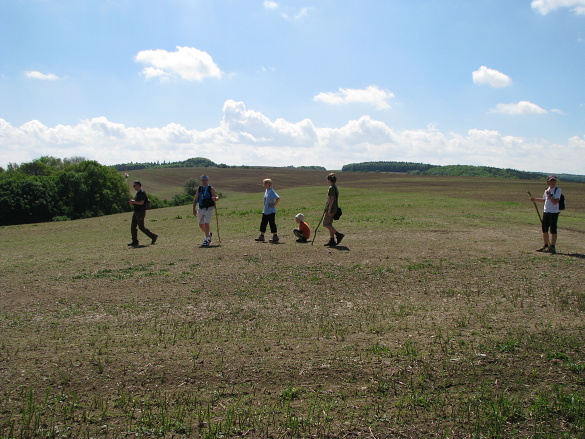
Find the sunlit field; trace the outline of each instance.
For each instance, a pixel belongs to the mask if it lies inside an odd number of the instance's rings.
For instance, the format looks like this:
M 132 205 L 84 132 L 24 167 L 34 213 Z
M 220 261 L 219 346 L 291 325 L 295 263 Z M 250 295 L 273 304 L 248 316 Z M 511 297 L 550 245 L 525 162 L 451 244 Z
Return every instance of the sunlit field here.
M 576 438 L 585 436 L 585 291 L 583 279 L 585 264 L 585 185 L 559 183 L 567 197 L 567 210 L 561 214 L 556 256 L 536 252 L 542 241 L 538 217 L 526 192 L 540 195 L 546 186 L 543 182 L 463 178 L 435 178 L 389 174 L 339 173 L 340 204 L 345 215 L 335 225 L 346 235 L 339 247 L 324 247 L 328 233 L 320 226 L 314 243 L 298 244 L 292 234 L 295 213 L 303 212 L 313 232 L 321 218 L 327 189 L 326 172 L 288 169 L 194 169 L 134 172 L 129 178 L 141 180 L 146 191 L 165 199 L 181 192 L 184 181 L 206 172 L 222 198 L 211 224 L 214 237 L 211 248 L 199 248 L 203 237 L 189 206 L 149 210 L 146 225 L 160 236 L 155 246 L 142 234 L 140 247 L 129 247 L 131 213 L 76 221 L 0 227 L 0 438 L 99 438 L 160 437 L 249 438 L 430 438 Z M 271 177 L 281 198 L 277 218 L 281 243 L 257 243 L 265 177 Z

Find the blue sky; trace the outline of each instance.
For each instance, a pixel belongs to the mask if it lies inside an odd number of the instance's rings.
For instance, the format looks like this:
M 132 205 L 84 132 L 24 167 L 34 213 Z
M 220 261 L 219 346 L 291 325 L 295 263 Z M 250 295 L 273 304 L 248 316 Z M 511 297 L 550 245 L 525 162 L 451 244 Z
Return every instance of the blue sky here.
M 533 171 L 585 174 L 585 0 L 112 0 L 1 0 L 0 5 L 0 165 L 27 162 L 44 155 L 63 158 L 81 156 L 107 164 L 150 161 L 173 161 L 202 156 L 227 165 L 318 165 L 335 170 L 348 163 L 368 161 L 410 161 L 443 165 L 454 164 L 484 165 Z

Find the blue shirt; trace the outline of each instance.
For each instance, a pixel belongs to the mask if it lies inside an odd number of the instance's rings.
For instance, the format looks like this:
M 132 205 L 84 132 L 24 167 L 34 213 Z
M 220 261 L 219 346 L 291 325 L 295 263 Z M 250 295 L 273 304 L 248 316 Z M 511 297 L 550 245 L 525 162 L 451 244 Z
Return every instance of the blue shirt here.
M 264 207 L 263 214 L 267 215 L 269 214 L 276 213 L 276 207 L 271 207 L 268 205 L 273 204 L 277 201 L 276 200 L 280 198 L 276 192 L 271 188 L 267 189 L 266 189 L 264 197 Z

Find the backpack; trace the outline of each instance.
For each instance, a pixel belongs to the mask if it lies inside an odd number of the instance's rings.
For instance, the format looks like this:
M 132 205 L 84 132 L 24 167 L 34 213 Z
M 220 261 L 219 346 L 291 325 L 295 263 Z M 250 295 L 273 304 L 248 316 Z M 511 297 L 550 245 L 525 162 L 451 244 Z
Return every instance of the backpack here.
M 206 208 L 213 207 L 215 204 L 214 200 L 211 197 L 211 186 L 207 185 L 204 189 L 202 186 L 199 186 L 199 190 L 200 204 L 203 208 Z
M 565 202 L 565 198 L 564 194 L 561 193 L 561 195 L 559 201 L 559 210 L 565 210 L 566 207 Z M 556 191 L 557 187 L 556 189 L 555 187 L 555 193 Z
M 146 210 L 150 210 L 151 208 L 151 203 L 148 197 L 147 197 L 144 203 L 144 207 Z
M 338 204 L 337 206 L 337 210 L 333 217 L 334 220 L 339 220 L 342 215 L 342 211 L 341 206 L 340 208 Z M 336 193 L 336 199 L 338 202 L 339 196 L 339 192 L 336 186 L 335 185 Z

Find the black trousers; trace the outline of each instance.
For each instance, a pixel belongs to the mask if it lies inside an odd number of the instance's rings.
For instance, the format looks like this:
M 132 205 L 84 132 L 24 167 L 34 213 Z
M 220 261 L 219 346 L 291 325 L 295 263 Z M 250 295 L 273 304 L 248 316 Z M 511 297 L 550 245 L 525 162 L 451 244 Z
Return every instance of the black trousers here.
M 132 242 L 138 242 L 138 234 L 137 227 L 150 238 L 153 239 L 155 234 L 145 227 L 145 219 L 146 211 L 147 210 L 143 209 L 139 211 L 135 211 L 132 218 L 131 229 Z
M 265 233 L 267 229 L 267 225 L 270 224 L 270 229 L 271 233 L 276 234 L 277 232 L 277 226 L 275 221 L 275 217 L 276 213 L 272 213 L 270 214 L 263 214 L 260 226 L 260 231 L 261 233 Z

